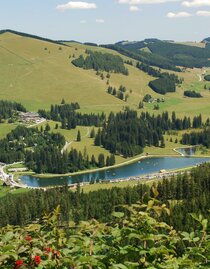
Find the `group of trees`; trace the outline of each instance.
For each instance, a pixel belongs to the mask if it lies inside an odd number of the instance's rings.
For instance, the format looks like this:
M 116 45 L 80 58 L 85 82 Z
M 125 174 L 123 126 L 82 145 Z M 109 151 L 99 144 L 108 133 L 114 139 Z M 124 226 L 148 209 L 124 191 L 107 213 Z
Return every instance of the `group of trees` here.
M 143 102 L 144 102 L 148 103 L 152 98 L 153 97 L 149 94 L 146 94 L 143 98 Z
M 149 75 L 155 77 L 159 78 L 155 80 L 149 82 L 149 87 L 156 92 L 160 94 L 165 94 L 168 92 L 175 92 L 176 90 L 176 85 L 182 83 L 183 79 L 180 79 L 177 75 L 168 73 L 169 72 L 162 72 L 146 64 L 137 62 L 136 67 L 141 70 L 145 72 Z
M 20 103 L 3 100 L 0 100 L 0 117 L 1 121 L 3 119 L 7 119 L 11 118 L 15 114 L 17 114 L 17 112 L 26 112 L 26 108 L 22 105 Z
M 125 87 L 121 85 L 119 88 L 119 89 L 114 88 L 116 87 L 109 86 L 107 90 L 107 94 L 108 93 L 126 102 L 127 102 L 127 100 L 129 96 L 130 95 L 126 94 L 127 90 L 126 87 Z
M 120 154 L 126 157 L 133 156 L 142 153 L 143 149 L 146 145 L 150 146 L 163 147 L 165 146 L 163 135 L 165 131 L 170 130 L 182 130 L 192 128 L 200 128 L 202 125 L 202 120 L 201 116 L 194 117 L 192 123 L 190 118 L 185 117 L 182 119 L 177 118 L 175 112 L 172 113 L 171 119 L 169 115 L 166 111 L 161 115 L 155 116 L 148 113 L 142 112 L 140 116 L 138 116 L 137 112 L 128 109 L 124 112 L 121 112 L 116 114 L 110 113 L 108 120 L 106 125 L 99 129 L 95 137 L 95 146 L 102 146 L 107 149 L 112 153 L 116 154 Z
M 137 62 L 136 67 L 141 70 L 143 71 L 149 75 L 155 77 L 167 79 L 172 81 L 176 84 L 181 84 L 183 81 L 183 79 L 180 79 L 177 75 L 168 73 L 169 72 L 161 72 L 161 71 L 150 66 L 146 64 Z
M 77 102 L 75 103 L 66 104 L 64 99 L 62 99 L 62 101 L 60 105 L 51 105 L 51 107 L 50 111 L 47 111 L 43 109 L 38 110 L 39 115 L 44 118 L 47 119 L 51 119 L 55 121 L 61 121 L 61 119 L 66 118 L 74 111 L 80 109 L 80 105 Z
M 83 154 L 75 149 L 72 149 L 69 153 L 65 152 L 62 152 L 62 147 L 63 148 L 65 144 L 65 140 L 64 136 L 58 133 L 49 133 L 49 129 L 48 124 L 45 129 L 46 130 L 40 131 L 34 128 L 27 128 L 22 126 L 18 126 L 18 127 L 9 133 L 5 139 L 0 140 L 0 162 L 7 163 L 9 164 L 15 162 L 20 161 L 24 161 L 27 167 L 37 173 L 57 173 L 57 174 L 73 172 L 92 168 L 97 167 L 111 166 L 115 164 L 115 158 L 113 154 L 106 157 L 101 153 L 96 161 L 94 154 L 90 158 L 86 152 Z
M 92 113 L 90 114 L 82 114 L 78 112 L 75 111 L 80 108 L 79 104 L 77 103 L 70 103 L 72 104 L 51 105 L 51 110 L 49 111 L 43 110 L 39 110 L 39 115 L 47 119 L 51 119 L 52 120 L 61 122 L 61 128 L 71 130 L 69 129 L 74 129 L 78 126 L 94 126 L 98 127 L 103 126 L 103 125 L 106 121 L 106 116 L 104 113 L 98 114 L 97 115 Z
M 11 163 L 19 161 L 24 161 L 27 155 L 38 150 L 43 149 L 54 148 L 58 150 L 62 148 L 65 143 L 64 137 L 60 134 L 56 134 L 50 133 L 46 131 L 41 132 L 34 128 L 27 128 L 23 126 L 19 126 L 8 134 L 6 138 L 0 140 L 0 162 L 7 163 Z
M 128 75 L 128 70 L 125 66 L 122 58 L 119 56 L 107 53 L 96 52 L 88 50 L 88 52 L 87 50 L 88 55 L 85 59 L 83 55 L 80 55 L 78 59 L 73 60 L 72 63 L 73 64 L 77 67 L 87 69 L 93 69 L 97 71 L 103 71 L 108 72 L 121 73 L 125 75 Z
M 187 91 L 184 91 L 184 96 L 185 96 L 193 98 L 200 98 L 203 96 L 201 94 L 193 90 L 194 91 L 189 90 L 185 90 Z
M 164 78 L 159 78 L 155 80 L 149 82 L 149 84 L 148 84 L 151 89 L 157 93 L 164 95 L 165 94 L 169 92 L 175 92 L 176 90 L 176 84 L 172 81 L 170 79 Z
M 83 155 L 82 152 L 75 149 L 71 149 L 69 153 L 66 152 L 62 153 L 60 149 L 52 146 L 47 147 L 42 147 L 36 148 L 33 152 L 27 151 L 26 155 L 25 162 L 28 168 L 38 173 L 47 173 L 62 174 L 80 171 L 98 167 L 101 168 L 106 166 L 110 166 L 115 164 L 115 157 L 112 155 L 105 158 L 104 154 L 99 154 L 97 161 L 94 155 L 92 154 L 91 159 L 85 151 Z
M 210 147 L 210 128 L 208 127 L 203 130 L 204 131 L 199 132 L 195 132 L 187 133 L 183 134 L 182 138 L 181 143 L 187 145 L 196 145 L 200 144 L 208 148 Z

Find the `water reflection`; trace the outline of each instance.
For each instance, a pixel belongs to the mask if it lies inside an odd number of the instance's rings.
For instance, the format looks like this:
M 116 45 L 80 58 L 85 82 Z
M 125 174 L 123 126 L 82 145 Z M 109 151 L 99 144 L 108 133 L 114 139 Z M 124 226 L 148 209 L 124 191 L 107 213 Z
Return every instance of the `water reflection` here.
M 155 157 L 157 158 L 144 159 L 140 162 L 138 161 L 134 163 L 120 167 L 102 171 L 94 172 L 79 175 L 69 176 L 63 176 L 51 178 L 42 178 L 38 179 L 37 177 L 31 176 L 22 176 L 21 181 L 25 184 L 29 186 L 37 187 L 41 187 L 61 185 L 68 184 L 68 185 L 73 184 L 79 182 L 86 182 L 104 180 L 110 180 L 121 179 L 151 174 L 153 173 L 157 173 L 161 170 L 166 170 L 179 169 L 181 168 L 195 166 L 202 163 L 210 161 L 210 158 L 181 157 Z

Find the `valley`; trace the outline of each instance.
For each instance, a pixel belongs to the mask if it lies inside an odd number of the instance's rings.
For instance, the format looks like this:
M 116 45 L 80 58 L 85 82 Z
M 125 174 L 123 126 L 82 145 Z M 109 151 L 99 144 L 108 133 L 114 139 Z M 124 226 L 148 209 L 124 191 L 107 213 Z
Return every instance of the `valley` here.
M 173 262 L 177 263 L 178 268 L 184 264 L 192 266 L 207 265 L 208 247 L 208 222 L 210 158 L 210 84 L 209 80 L 210 68 L 208 60 L 210 53 L 208 46 L 203 43 L 180 43 L 150 39 L 139 42 L 121 42 L 111 45 L 99 45 L 86 43 L 55 41 L 9 30 L 0 32 L 0 217 L 0 244 L 0 267 L 5 268 L 22 268 L 30 262 L 32 268 L 65 268 L 73 262 L 69 259 L 73 252 L 75 263 L 80 266 L 70 268 L 141 268 L 172 268 Z M 150 251 L 155 237 L 153 248 L 163 247 L 159 227 L 166 242 L 175 242 L 171 249 L 168 245 L 165 251 L 169 254 L 173 248 L 174 253 L 160 261 L 161 255 L 155 254 L 158 260 L 149 261 L 154 254 L 142 255 L 141 261 L 135 258 L 133 249 Z M 92 243 L 81 243 L 84 236 L 96 245 L 94 260 L 92 254 L 86 252 L 85 244 L 92 249 Z M 122 232 L 127 231 L 126 224 L 133 226 L 125 244 L 117 236 Z M 113 253 L 120 253 L 120 257 L 109 256 L 104 250 L 105 242 L 107 249 L 116 247 Z M 202 247 L 202 258 L 188 252 L 189 246 L 200 253 Z M 21 239 L 23 251 L 18 247 L 19 233 L 26 234 L 25 239 Z M 150 239 L 145 239 L 146 230 L 149 226 Z M 112 234 L 112 241 L 107 237 L 107 228 Z M 81 263 L 81 252 L 88 258 Z M 13 242 L 9 247 L 8 239 L 11 235 Z M 98 238 L 95 233 L 91 234 L 91 229 L 100 233 Z M 46 256 L 47 239 L 50 248 Z M 138 224 L 144 233 L 139 235 Z M 102 243 L 100 232 L 104 233 Z M 188 156 L 188 151 L 193 152 L 192 156 Z M 141 237 L 145 241 L 141 247 Z M 161 264 L 166 267 L 153 267 Z M 194 242 L 200 242 L 198 248 Z M 178 251 L 181 243 L 183 247 Z M 188 231 L 180 233 L 175 231 Z

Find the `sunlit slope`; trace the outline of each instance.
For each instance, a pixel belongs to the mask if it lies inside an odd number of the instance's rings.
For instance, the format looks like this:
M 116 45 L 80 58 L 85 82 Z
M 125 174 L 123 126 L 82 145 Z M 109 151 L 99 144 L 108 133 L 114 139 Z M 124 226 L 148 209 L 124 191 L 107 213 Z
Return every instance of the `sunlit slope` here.
M 71 60 L 83 53 L 88 46 L 85 46 L 74 43 L 63 46 L 9 33 L 0 35 L 0 99 L 9 99 L 22 102 L 28 109 L 33 110 L 40 108 L 47 108 L 53 103 L 59 103 L 63 97 L 68 102 L 79 102 L 82 107 L 88 108 L 93 111 L 102 110 L 108 111 L 121 109 L 126 103 L 106 93 L 107 83 L 107 79 L 103 80 L 92 70 L 89 71 L 77 68 L 71 64 Z M 117 87 L 123 84 L 129 89 L 133 89 L 127 104 L 137 106 L 144 93 L 150 90 L 147 85 L 152 78 L 131 66 L 127 66 L 129 70 L 129 76 L 111 74 L 110 84 Z M 100 49 L 107 52 L 107 49 Z M 92 47 L 90 49 L 98 49 Z

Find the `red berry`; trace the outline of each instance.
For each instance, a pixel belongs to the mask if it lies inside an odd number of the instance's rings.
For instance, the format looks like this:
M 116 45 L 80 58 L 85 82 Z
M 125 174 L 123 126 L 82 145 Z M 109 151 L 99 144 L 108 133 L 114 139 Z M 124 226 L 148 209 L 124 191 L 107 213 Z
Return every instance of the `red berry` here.
M 23 260 L 17 260 L 15 263 L 15 269 L 17 269 L 23 265 Z
M 39 265 L 41 262 L 41 257 L 39 256 L 35 256 L 34 260 L 36 265 Z
M 31 241 L 32 239 L 32 237 L 28 235 L 25 237 L 26 242 L 27 241 Z

